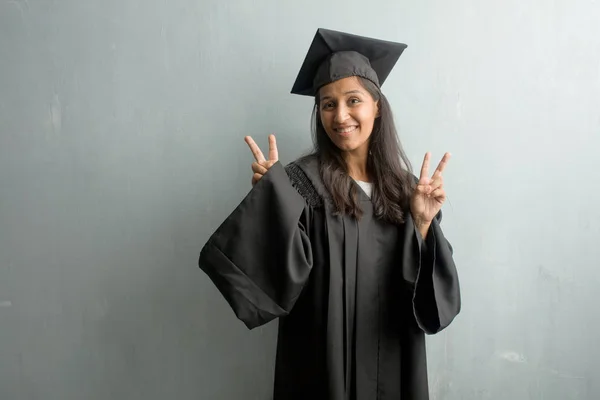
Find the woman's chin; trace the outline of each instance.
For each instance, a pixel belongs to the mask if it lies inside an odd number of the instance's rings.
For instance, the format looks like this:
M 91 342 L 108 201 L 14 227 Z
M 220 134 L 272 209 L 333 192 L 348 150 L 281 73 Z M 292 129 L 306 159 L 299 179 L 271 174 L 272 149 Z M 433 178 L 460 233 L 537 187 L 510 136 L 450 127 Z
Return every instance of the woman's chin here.
M 337 148 L 344 152 L 354 152 L 360 149 L 362 143 L 358 143 L 354 141 L 347 140 L 345 141 L 338 141 L 334 142 Z
M 328 133 L 329 138 L 335 145 L 339 149 L 344 152 L 355 152 L 359 150 L 368 143 L 368 138 L 365 139 L 362 135 L 355 135 L 355 134 L 348 136 L 337 134 L 337 132 L 332 133 Z

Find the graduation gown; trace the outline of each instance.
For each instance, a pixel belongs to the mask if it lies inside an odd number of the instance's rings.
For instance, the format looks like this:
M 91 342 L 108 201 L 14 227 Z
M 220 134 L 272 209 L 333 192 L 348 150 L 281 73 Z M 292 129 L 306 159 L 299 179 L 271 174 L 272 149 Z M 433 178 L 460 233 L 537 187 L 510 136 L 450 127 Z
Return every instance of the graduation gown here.
M 275 319 L 279 320 L 274 389 L 274 400 L 316 399 L 337 400 L 425 400 L 429 399 L 426 360 L 425 334 L 434 334 L 446 328 L 460 311 L 461 304 L 458 278 L 451 246 L 440 229 L 441 212 L 434 220 L 424 241 L 408 212 L 405 224 L 396 225 L 374 218 L 372 204 L 366 193 L 359 188 L 360 201 L 364 214 L 360 220 L 344 215 L 335 215 L 333 206 L 320 178 L 318 160 L 313 156 L 298 160 L 284 167 L 276 162 L 207 241 L 200 254 L 199 266 L 211 279 L 239 318 L 250 330 Z

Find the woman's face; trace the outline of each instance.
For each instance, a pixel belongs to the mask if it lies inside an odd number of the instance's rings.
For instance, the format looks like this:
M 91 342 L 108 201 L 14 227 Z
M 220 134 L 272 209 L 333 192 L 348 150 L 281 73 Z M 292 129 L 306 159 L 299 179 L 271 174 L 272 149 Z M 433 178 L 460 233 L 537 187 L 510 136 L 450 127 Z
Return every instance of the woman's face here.
M 327 135 L 338 148 L 345 152 L 364 153 L 368 151 L 370 137 L 372 133 L 375 120 L 378 116 L 378 103 L 362 85 L 357 77 L 348 77 L 329 84 L 320 89 L 318 106 L 321 120 Z

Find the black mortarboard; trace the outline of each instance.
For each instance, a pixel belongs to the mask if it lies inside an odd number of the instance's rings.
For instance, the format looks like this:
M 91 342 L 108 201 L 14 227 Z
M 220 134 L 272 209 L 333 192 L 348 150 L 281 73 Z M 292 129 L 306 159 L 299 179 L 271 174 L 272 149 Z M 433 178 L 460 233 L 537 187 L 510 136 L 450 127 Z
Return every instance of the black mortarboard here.
M 407 48 L 406 44 L 381 40 L 321 28 L 318 29 L 310 47 L 291 91 L 294 94 L 314 96 L 320 87 L 340 79 L 352 76 L 359 76 L 370 80 L 380 88 L 402 53 Z

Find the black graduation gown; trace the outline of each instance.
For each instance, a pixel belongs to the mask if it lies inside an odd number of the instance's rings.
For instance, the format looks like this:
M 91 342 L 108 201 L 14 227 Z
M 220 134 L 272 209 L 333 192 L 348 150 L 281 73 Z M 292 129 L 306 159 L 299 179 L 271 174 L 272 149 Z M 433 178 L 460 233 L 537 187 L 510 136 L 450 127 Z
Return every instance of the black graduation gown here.
M 459 284 L 451 246 L 440 229 L 441 213 L 433 222 L 424 242 L 409 214 L 406 223 L 400 226 L 384 222 L 373 217 L 372 203 L 363 191 L 359 190 L 364 215 L 360 220 L 347 216 L 336 216 L 318 172 L 318 160 L 309 156 L 283 167 L 279 162 L 271 168 L 209 239 L 200 253 L 199 266 L 211 279 L 239 318 L 250 330 L 279 317 L 279 324 L 274 391 L 274 400 L 316 399 L 339 400 L 425 400 L 429 398 L 424 334 L 434 334 L 447 327 L 459 312 L 461 307 Z

